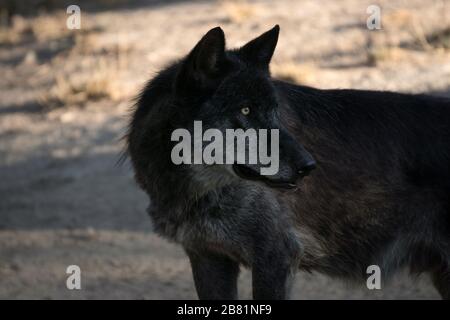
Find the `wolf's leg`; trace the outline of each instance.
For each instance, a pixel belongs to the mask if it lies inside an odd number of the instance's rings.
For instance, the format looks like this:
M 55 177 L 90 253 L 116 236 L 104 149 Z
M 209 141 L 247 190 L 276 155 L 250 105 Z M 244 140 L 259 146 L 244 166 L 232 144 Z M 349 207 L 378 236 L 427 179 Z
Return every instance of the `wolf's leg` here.
M 199 299 L 204 300 L 233 299 L 237 299 L 237 280 L 239 272 L 239 265 L 238 263 L 223 255 L 209 252 L 204 252 L 200 253 L 186 250 L 190 260 L 196 289 Z
M 442 299 L 449 300 L 450 300 L 450 268 L 447 266 L 439 269 L 435 271 L 433 271 L 431 275 L 433 283 L 435 287 L 441 295 Z
M 290 291 L 296 270 L 298 267 L 298 260 L 290 254 L 277 251 L 268 251 L 258 255 L 253 263 L 252 272 L 253 298 L 257 300 L 272 300 L 289 299 Z

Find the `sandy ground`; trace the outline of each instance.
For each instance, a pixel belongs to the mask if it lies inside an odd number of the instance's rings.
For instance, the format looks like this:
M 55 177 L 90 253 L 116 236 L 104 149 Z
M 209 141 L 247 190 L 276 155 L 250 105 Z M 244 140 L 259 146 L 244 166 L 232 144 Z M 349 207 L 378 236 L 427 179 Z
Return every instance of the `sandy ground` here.
M 196 297 L 187 259 L 180 248 L 156 236 L 151 230 L 151 223 L 145 212 L 148 200 L 134 183 L 129 164 L 116 165 L 123 143 L 119 140 L 125 131 L 131 98 L 148 78 L 171 60 L 185 54 L 209 28 L 220 24 L 227 34 L 229 47 L 240 45 L 279 22 L 282 32 L 273 67 L 275 74 L 283 78 L 325 88 L 338 87 L 382 89 L 450 95 L 450 50 L 435 43 L 431 35 L 450 26 L 449 1 L 381 1 L 383 30 L 369 32 L 365 27 L 367 1 L 295 1 L 281 0 L 246 3 L 233 1 L 169 1 L 151 1 L 129 8 L 83 11 L 82 30 L 65 30 L 65 12 L 24 19 L 17 18 L 13 27 L 0 40 L 0 137 L 0 298 L 15 299 L 179 299 Z M 294 299 L 438 299 L 426 276 L 414 280 L 403 274 L 396 276 L 390 285 L 384 284 L 382 290 L 367 290 L 363 284 L 352 286 L 315 274 L 298 273 L 293 292 Z M 82 290 L 71 291 L 66 288 L 66 267 L 73 264 L 80 266 L 82 273 Z M 250 298 L 250 276 L 244 270 L 240 284 L 241 297 Z

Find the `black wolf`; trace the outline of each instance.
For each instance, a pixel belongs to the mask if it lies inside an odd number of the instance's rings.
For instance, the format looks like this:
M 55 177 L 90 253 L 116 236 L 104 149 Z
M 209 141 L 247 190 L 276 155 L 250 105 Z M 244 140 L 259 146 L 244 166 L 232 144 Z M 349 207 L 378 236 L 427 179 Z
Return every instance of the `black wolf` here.
M 237 50 L 226 50 L 224 32 L 218 27 L 210 30 L 185 58 L 171 65 L 149 82 L 139 97 L 131 121 L 127 142 L 137 182 L 150 197 L 149 213 L 157 233 L 182 245 L 190 259 L 198 297 L 204 299 L 237 299 L 237 279 L 240 265 L 251 268 L 254 299 L 283 299 L 288 297 L 290 281 L 298 268 L 309 271 L 318 271 L 335 277 L 365 280 L 368 265 L 378 265 L 385 277 L 401 267 L 409 267 L 413 273 L 427 272 L 443 298 L 450 298 L 450 100 L 431 96 L 356 90 L 323 90 L 291 84 L 271 78 L 268 66 L 278 41 L 279 26 L 275 27 Z M 274 176 L 262 176 L 254 165 L 174 165 L 171 160 L 171 132 L 177 128 L 192 129 L 193 120 L 200 120 L 208 128 L 278 128 L 280 138 L 280 170 Z

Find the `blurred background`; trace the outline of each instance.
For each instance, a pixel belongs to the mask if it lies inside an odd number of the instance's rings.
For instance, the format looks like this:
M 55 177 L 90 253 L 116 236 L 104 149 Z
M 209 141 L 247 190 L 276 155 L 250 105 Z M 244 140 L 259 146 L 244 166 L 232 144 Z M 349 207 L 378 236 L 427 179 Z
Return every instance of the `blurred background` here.
M 196 298 L 188 261 L 181 249 L 154 235 L 146 212 L 147 199 L 134 183 L 130 165 L 115 166 L 124 143 L 120 139 L 125 132 L 129 110 L 133 98 L 146 81 L 169 62 L 186 54 L 208 29 L 220 25 L 226 33 L 228 47 L 238 47 L 278 23 L 282 27 L 279 42 L 272 64 L 274 76 L 290 81 L 322 88 L 359 88 L 431 93 L 450 97 L 450 0 L 380 0 L 376 2 L 360 0 L 295 0 L 259 1 L 227 0 L 214 1 L 36 0 L 0 0 L 0 298 L 78 299 L 93 298 L 177 299 Z M 382 290 L 368 290 L 363 283 L 355 287 L 315 274 L 299 273 L 293 291 L 294 299 L 326 298 L 331 299 L 434 299 L 439 298 L 426 276 L 412 279 L 403 274 L 395 277 L 391 285 L 383 285 Z M 66 289 L 66 267 L 73 264 L 80 266 L 82 274 L 82 291 Z M 367 30 L 367 7 L 373 4 L 381 7 L 381 30 Z M 76 3 L 81 9 L 81 29 L 68 30 L 66 7 Z M 240 284 L 241 297 L 250 298 L 250 274 L 244 270 Z

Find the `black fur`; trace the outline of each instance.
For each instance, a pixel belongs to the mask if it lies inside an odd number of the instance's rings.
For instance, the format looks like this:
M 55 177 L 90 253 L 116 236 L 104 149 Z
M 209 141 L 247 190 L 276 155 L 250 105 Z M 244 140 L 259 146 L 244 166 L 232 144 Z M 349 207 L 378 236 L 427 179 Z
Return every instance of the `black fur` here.
M 268 67 L 277 42 L 279 29 L 277 26 L 240 49 L 225 51 L 225 38 L 220 27 L 209 31 L 186 58 L 170 66 L 148 83 L 139 98 L 132 118 L 128 138 L 128 148 L 139 185 L 147 192 L 151 200 L 149 211 L 157 233 L 183 245 L 191 261 L 196 288 L 200 298 L 237 298 L 237 277 L 240 264 L 252 268 L 254 298 L 281 299 L 288 297 L 289 281 L 297 269 L 316 270 L 333 276 L 356 279 L 366 276 L 366 268 L 373 264 L 380 265 L 384 277 L 401 267 L 410 267 L 412 272 L 429 272 L 443 298 L 450 298 L 450 101 L 443 98 L 387 92 L 348 90 L 323 90 L 291 84 L 270 78 Z M 177 128 L 192 128 L 193 120 L 201 120 L 208 128 L 278 128 L 280 132 L 280 173 L 272 177 L 250 180 L 225 165 L 174 165 L 170 158 L 172 131 Z M 313 161 L 318 167 L 307 178 L 297 172 Z M 276 188 L 286 182 L 296 183 L 296 188 L 288 190 Z M 245 118 L 238 112 L 244 106 L 251 107 L 251 114 Z

